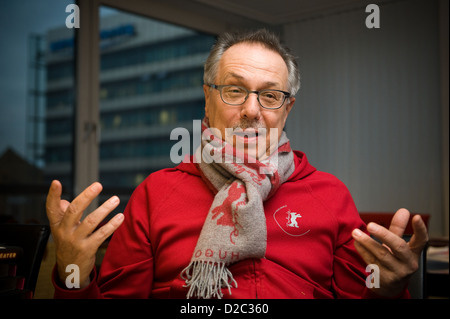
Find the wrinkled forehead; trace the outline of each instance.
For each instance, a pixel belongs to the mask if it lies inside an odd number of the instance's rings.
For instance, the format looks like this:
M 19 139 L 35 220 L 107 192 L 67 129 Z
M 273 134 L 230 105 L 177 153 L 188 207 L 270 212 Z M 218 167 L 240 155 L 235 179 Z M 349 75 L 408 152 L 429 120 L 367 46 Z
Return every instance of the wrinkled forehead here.
M 275 85 L 280 86 L 285 86 L 288 79 L 288 70 L 285 62 L 281 56 L 276 52 L 258 43 L 245 43 L 235 44 L 225 51 L 219 63 L 217 75 L 218 79 L 225 80 L 231 77 L 240 80 L 250 79 L 256 77 L 267 82 L 271 82 Z

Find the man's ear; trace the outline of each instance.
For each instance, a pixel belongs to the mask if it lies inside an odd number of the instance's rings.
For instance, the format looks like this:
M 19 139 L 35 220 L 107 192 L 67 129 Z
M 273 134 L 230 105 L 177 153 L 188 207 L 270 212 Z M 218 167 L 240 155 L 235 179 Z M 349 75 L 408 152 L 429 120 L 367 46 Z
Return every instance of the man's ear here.
M 294 104 L 296 99 L 294 97 L 290 97 L 289 100 L 289 102 L 287 106 L 286 105 L 286 109 L 287 115 L 288 115 L 292 108 Z
M 285 112 L 284 125 L 286 124 L 287 118 L 295 102 L 295 98 L 294 97 L 290 97 L 289 99 L 289 103 L 286 106 Z

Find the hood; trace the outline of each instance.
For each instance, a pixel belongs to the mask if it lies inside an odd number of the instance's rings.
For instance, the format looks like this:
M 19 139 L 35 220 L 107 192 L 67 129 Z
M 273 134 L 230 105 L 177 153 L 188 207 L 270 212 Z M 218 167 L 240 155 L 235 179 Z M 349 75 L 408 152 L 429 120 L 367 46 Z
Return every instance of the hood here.
M 293 151 L 294 153 L 295 170 L 291 175 L 287 181 L 290 182 L 302 179 L 314 172 L 316 168 L 309 164 L 306 156 L 303 152 L 297 151 Z M 193 163 L 193 156 L 190 156 L 190 158 L 185 158 L 185 161 L 176 166 L 175 169 L 197 176 L 201 176 L 197 163 Z
M 304 178 L 316 171 L 316 168 L 311 165 L 308 160 L 305 154 L 302 152 L 294 150 L 294 155 L 295 169 L 294 171 L 289 178 L 288 181 L 296 181 Z

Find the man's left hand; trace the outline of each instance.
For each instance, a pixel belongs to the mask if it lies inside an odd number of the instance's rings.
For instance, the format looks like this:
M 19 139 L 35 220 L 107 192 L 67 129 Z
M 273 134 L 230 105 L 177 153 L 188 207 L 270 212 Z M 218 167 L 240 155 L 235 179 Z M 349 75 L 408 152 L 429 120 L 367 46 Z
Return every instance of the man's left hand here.
M 413 235 L 408 243 L 402 238 L 410 217 L 409 211 L 405 209 L 399 209 L 393 217 L 389 230 L 384 227 L 372 222 L 367 225 L 367 229 L 370 234 L 381 242 L 380 243 L 358 229 L 353 230 L 352 235 L 355 240 L 355 247 L 367 264 L 375 264 L 379 267 L 380 283 L 379 288 L 371 288 L 373 292 L 381 296 L 388 297 L 394 297 L 400 295 L 405 288 L 412 274 L 418 270 L 420 255 L 428 240 L 427 228 L 419 214 L 412 218 Z

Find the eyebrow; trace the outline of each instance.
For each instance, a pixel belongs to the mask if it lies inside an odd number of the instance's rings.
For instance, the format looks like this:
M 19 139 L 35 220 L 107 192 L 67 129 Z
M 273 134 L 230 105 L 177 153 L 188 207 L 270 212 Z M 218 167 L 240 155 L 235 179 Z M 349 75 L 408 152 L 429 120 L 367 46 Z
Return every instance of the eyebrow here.
M 234 78 L 238 80 L 244 80 L 246 79 L 242 76 L 233 72 L 232 72 L 225 74 L 224 81 L 225 81 L 231 77 L 232 78 Z M 279 83 L 270 81 L 266 81 L 265 83 L 264 81 L 264 86 L 267 87 L 275 87 L 280 86 Z

